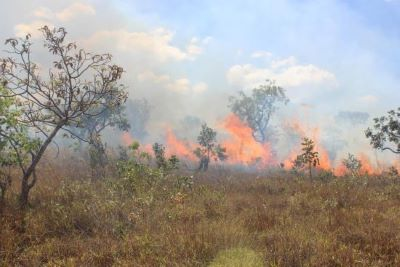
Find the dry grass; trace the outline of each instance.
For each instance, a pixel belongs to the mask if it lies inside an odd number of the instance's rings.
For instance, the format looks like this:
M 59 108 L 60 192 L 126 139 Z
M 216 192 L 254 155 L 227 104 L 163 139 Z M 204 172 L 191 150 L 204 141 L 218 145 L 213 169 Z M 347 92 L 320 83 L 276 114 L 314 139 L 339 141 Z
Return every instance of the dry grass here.
M 222 172 L 211 172 L 195 177 L 194 188 L 178 191 L 170 184 L 157 189 L 152 196 L 120 194 L 112 185 L 117 178 L 99 181 L 89 181 L 83 165 L 56 171 L 49 167 L 42 167 L 41 179 L 31 195 L 32 206 L 23 217 L 14 207 L 12 193 L 8 197 L 8 204 L 0 220 L 0 266 L 209 266 L 236 266 L 231 262 L 251 256 L 258 265 L 260 258 L 265 266 L 400 266 L 400 185 L 393 180 L 380 177 L 366 177 L 356 180 L 338 178 L 327 181 L 310 181 L 287 174 L 263 175 Z M 72 178 L 75 173 L 86 174 L 81 177 Z

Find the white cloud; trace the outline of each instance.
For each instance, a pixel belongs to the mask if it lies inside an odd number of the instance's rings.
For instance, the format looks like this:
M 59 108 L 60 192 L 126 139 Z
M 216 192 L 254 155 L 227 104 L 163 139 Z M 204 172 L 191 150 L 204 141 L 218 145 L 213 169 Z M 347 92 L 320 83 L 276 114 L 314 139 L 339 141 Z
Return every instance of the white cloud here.
M 50 9 L 46 7 L 39 7 L 33 11 L 33 15 L 38 18 L 45 19 L 49 20 L 54 18 L 54 14 L 51 9 Z
M 25 24 L 17 24 L 14 28 L 15 35 L 18 37 L 24 37 L 29 33 L 31 34 L 32 38 L 36 38 L 41 36 L 41 32 L 38 30 L 45 25 L 50 26 L 48 27 L 53 27 L 53 25 L 47 21 L 43 20 L 35 20 L 35 21 Z
M 251 56 L 253 58 L 268 58 L 272 56 L 272 53 L 271 53 L 267 51 L 256 51 L 252 53 Z
M 208 89 L 208 85 L 206 83 L 202 82 L 201 82 L 197 84 L 196 84 L 192 87 L 193 91 L 197 93 L 201 93 L 207 90 Z
M 45 25 L 51 27 L 55 27 L 52 25 L 62 22 L 64 23 L 82 15 L 95 15 L 96 13 L 95 9 L 91 5 L 80 3 L 74 3 L 59 12 L 55 12 L 50 9 L 46 7 L 39 7 L 32 12 L 35 18 L 34 20 L 28 23 L 23 23 L 17 24 L 14 28 L 15 35 L 18 37 L 24 37 L 27 33 L 31 34 L 34 39 L 38 37 L 42 34 L 37 30 Z
M 207 90 L 208 88 L 207 84 L 203 82 L 192 84 L 191 81 L 186 78 L 182 78 L 174 79 L 168 75 L 159 75 L 150 71 L 145 72 L 141 73 L 137 76 L 139 82 L 156 84 L 170 91 L 181 93 L 187 93 L 192 92 L 197 93 L 201 93 Z
M 329 82 L 335 82 L 335 75 L 328 71 L 311 64 L 303 65 L 296 64 L 296 60 L 293 56 L 282 60 L 274 61 L 268 66 L 264 68 L 259 68 L 251 64 L 235 65 L 230 68 L 227 73 L 227 79 L 230 84 L 243 88 L 253 88 L 264 82 L 267 79 L 276 80 L 278 84 L 284 87 L 294 87 L 309 84 L 319 84 Z
M 203 49 L 198 44 L 199 40 L 197 39 L 199 38 L 193 37 L 190 42 L 188 46 L 187 47 L 187 53 L 193 57 L 194 57 L 202 53 Z
M 297 62 L 296 63 L 296 58 L 292 56 L 290 56 L 290 57 L 278 60 L 276 60 L 272 61 L 271 66 L 274 70 L 275 69 L 287 66 L 295 66 Z
M 174 34 L 170 31 L 164 28 L 159 28 L 149 32 L 133 32 L 123 29 L 111 31 L 99 31 L 95 33 L 85 41 L 88 46 L 92 47 L 98 44 L 107 44 L 107 47 L 113 47 L 122 52 L 126 52 L 130 54 L 137 54 L 143 56 L 147 56 L 152 58 L 159 62 L 165 62 L 170 60 L 174 61 L 193 60 L 202 52 L 202 48 L 197 45 L 197 39 L 192 39 L 185 50 L 179 48 L 171 44 Z
M 371 95 L 365 95 L 361 97 L 360 96 L 359 101 L 365 104 L 372 104 L 377 102 L 378 100 L 377 96 Z
M 55 13 L 55 17 L 56 16 L 58 20 L 65 22 L 65 21 L 69 21 L 80 15 L 95 15 L 96 13 L 95 8 L 90 5 L 77 2 L 76 2 L 59 12 Z

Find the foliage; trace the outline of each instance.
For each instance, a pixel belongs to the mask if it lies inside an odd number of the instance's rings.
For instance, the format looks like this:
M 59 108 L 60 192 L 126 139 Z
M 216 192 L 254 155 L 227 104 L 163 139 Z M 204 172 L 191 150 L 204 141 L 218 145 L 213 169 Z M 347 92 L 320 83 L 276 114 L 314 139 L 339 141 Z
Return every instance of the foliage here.
M 192 177 L 176 175 L 170 175 L 170 171 L 178 169 L 179 162 L 178 158 L 174 155 L 167 159 L 165 157 L 165 148 L 163 145 L 156 143 L 153 146 L 153 150 L 155 154 L 157 168 L 152 167 L 151 160 L 151 155 L 140 150 L 140 146 L 138 142 L 135 142 L 129 146 L 127 153 L 128 158 L 127 160 L 119 161 L 117 165 L 119 180 L 114 184 L 116 187 L 116 192 L 134 196 L 143 199 L 149 205 L 153 202 L 155 195 L 161 190 L 165 193 L 160 196 L 165 197 L 180 191 L 190 189 L 192 185 Z M 171 192 L 168 192 L 162 189 L 169 184 L 173 184 Z
M 342 161 L 343 164 L 353 177 L 359 176 L 360 175 L 360 171 L 362 166 L 362 162 L 353 155 L 349 153 L 347 158 Z
M 155 157 L 156 163 L 157 168 L 161 169 L 166 172 L 170 171 L 171 170 L 178 169 L 179 165 L 179 160 L 176 155 L 172 155 L 167 159 L 165 155 L 165 148 L 163 145 L 156 142 L 152 146 Z
M 316 151 L 314 151 L 315 146 L 314 141 L 310 139 L 305 137 L 302 142 L 301 144 L 303 153 L 297 156 L 294 162 L 294 167 L 301 168 L 305 166 L 307 167 L 309 171 L 309 176 L 311 180 L 312 177 L 312 167 L 316 167 L 319 163 L 319 153 Z
M 40 140 L 28 137 L 27 128 L 19 123 L 19 117 L 22 111 L 20 110 L 17 98 L 10 93 L 9 90 L 0 86 L 0 204 L 3 201 L 6 191 L 11 184 L 11 169 L 20 166 L 24 172 L 25 170 L 23 167 L 29 156 L 37 150 L 40 144 Z M 28 185 L 29 187 L 33 187 L 36 181 L 36 173 L 34 178 Z
M 194 150 L 194 154 L 200 159 L 199 170 L 202 171 L 207 171 L 210 160 L 212 157 L 216 161 L 222 161 L 227 160 L 226 149 L 219 144 L 216 143 L 217 132 L 211 128 L 206 125 L 208 124 L 203 124 L 199 135 L 197 139 L 200 146 Z
M 240 92 L 238 97 L 230 97 L 230 107 L 233 113 L 236 115 L 251 128 L 254 139 L 259 142 L 263 143 L 269 140 L 269 136 L 266 135 L 272 116 L 278 108 L 278 104 L 282 103 L 286 105 L 289 101 L 285 94 L 285 90 L 281 87 L 276 85 L 274 81 L 268 80 L 263 84 L 258 87 L 253 89 L 251 96 L 247 96 L 244 92 Z
M 370 140 L 370 144 L 376 149 L 383 151 L 388 150 L 396 154 L 400 154 L 400 107 L 396 110 L 392 110 L 388 112 L 386 116 L 382 116 L 378 118 L 374 118 L 374 124 L 373 129 L 369 128 L 365 131 L 366 137 Z
M 30 151 L 30 161 L 20 165 L 23 174 L 21 181 L 20 204 L 23 209 L 28 203 L 28 197 L 35 174 L 35 170 L 44 153 L 55 137 L 61 131 L 65 131 L 65 136 L 80 137 L 70 128 L 77 128 L 84 127 L 85 121 L 95 119 L 104 112 L 122 105 L 127 97 L 123 86 L 117 84 L 123 72 L 122 68 L 111 63 L 111 54 L 101 54 L 103 55 L 89 53 L 82 49 L 78 49 L 76 43 L 66 43 L 67 31 L 63 28 L 57 28 L 51 29 L 45 25 L 39 30 L 43 33 L 44 41 L 44 46 L 53 57 L 52 66 L 47 72 L 48 76 L 41 72 L 38 64 L 32 60 L 32 45 L 30 33 L 23 39 L 10 38 L 5 41 L 10 48 L 10 56 L 0 59 L 0 74 L 12 96 L 17 96 L 22 111 L 17 121 L 22 125 L 42 135 L 42 141 L 38 149 Z

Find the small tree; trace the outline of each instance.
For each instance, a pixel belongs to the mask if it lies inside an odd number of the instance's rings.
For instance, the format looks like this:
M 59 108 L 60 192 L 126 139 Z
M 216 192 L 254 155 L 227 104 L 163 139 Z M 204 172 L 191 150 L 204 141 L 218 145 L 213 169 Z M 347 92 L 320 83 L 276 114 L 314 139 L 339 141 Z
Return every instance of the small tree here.
M 362 162 L 353 155 L 349 153 L 347 158 L 342 161 L 343 164 L 353 177 L 355 177 L 360 175 L 360 171 L 362 166 Z
M 217 134 L 215 130 L 207 126 L 207 124 L 203 124 L 199 135 L 197 139 L 200 146 L 193 153 L 199 158 L 200 162 L 198 170 L 203 171 L 207 171 L 210 160 L 212 157 L 215 161 L 219 160 L 222 161 L 227 160 L 226 149 L 220 145 L 216 143 L 216 138 Z
M 247 96 L 244 92 L 240 92 L 238 97 L 231 97 L 229 106 L 232 112 L 236 115 L 252 129 L 252 133 L 255 140 L 261 143 L 263 143 L 268 140 L 267 132 L 272 116 L 278 108 L 278 104 L 282 103 L 286 105 L 289 101 L 285 94 L 285 90 L 281 87 L 276 85 L 274 81 L 267 80 L 265 84 L 253 89 L 251 96 Z
M 38 149 L 39 139 L 29 138 L 27 131 L 27 128 L 20 124 L 19 125 L 18 119 L 21 114 L 21 111 L 16 97 L 11 95 L 9 91 L 0 85 L 0 208 L 4 200 L 7 189 L 11 186 L 11 169 L 18 166 L 21 167 L 22 171 L 25 171 L 24 164 L 33 153 Z M 33 187 L 36 181 L 36 174 L 32 173 L 34 178 L 28 185 L 29 187 Z
M 163 145 L 156 142 L 156 143 L 153 144 L 153 150 L 155 157 L 157 168 L 158 168 L 164 171 L 168 171 L 176 169 L 178 169 L 179 161 L 179 160 L 176 155 L 173 155 L 167 159 L 165 155 L 165 148 Z
M 32 61 L 31 52 L 32 45 L 29 34 L 23 39 L 10 38 L 5 42 L 10 48 L 10 56 L 0 59 L 0 78 L 5 81 L 7 88 L 12 96 L 17 96 L 21 107 L 21 114 L 18 119 L 19 125 L 23 125 L 30 130 L 42 135 L 41 141 L 37 150 L 30 150 L 30 159 L 19 164 L 23 173 L 21 179 L 20 205 L 22 209 L 27 206 L 29 193 L 36 181 L 35 170 L 43 155 L 56 136 L 61 131 L 66 131 L 66 136 L 79 137 L 69 129 L 83 127 L 83 118 L 96 118 L 111 107 L 117 107 L 125 102 L 127 96 L 123 86 L 117 84 L 123 72 L 122 68 L 111 63 L 111 54 L 95 54 L 89 53 L 82 49 L 78 49 L 76 43 L 65 43 L 67 33 L 64 28 L 58 28 L 50 29 L 45 26 L 40 29 L 44 37 L 44 45 L 53 57 L 52 66 L 47 72 L 48 76 L 41 72 L 38 64 Z
M 387 113 L 387 116 L 383 116 L 378 118 L 374 118 L 374 124 L 373 129 L 369 128 L 365 131 L 366 137 L 370 140 L 370 144 L 376 149 L 383 151 L 387 150 L 393 152 L 391 153 L 400 154 L 400 107 L 396 110 L 392 110 Z
M 306 166 L 308 169 L 309 174 L 309 178 L 312 179 L 312 168 L 315 167 L 320 164 L 319 161 L 319 153 L 316 151 L 314 151 L 315 146 L 314 141 L 308 138 L 303 138 L 303 140 L 301 144 L 303 153 L 297 156 L 294 162 L 293 161 L 294 167 L 301 168 L 302 168 Z

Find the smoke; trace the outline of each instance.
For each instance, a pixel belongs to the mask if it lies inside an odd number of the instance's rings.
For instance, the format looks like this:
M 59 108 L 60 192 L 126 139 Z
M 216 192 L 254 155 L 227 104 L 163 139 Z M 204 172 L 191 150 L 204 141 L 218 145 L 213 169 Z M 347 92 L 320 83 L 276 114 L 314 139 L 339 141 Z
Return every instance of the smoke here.
M 251 21 L 243 17 L 239 24 L 237 18 L 228 12 L 240 13 L 236 2 L 228 6 L 205 1 L 202 6 L 219 12 L 212 22 L 215 27 L 206 27 L 195 24 L 196 16 L 176 17 L 185 21 L 181 26 L 163 21 L 163 14 L 150 14 L 142 11 L 140 1 L 82 1 L 78 4 L 67 1 L 34 0 L 28 1 L 16 0 L 8 3 L 0 12 L 3 22 L 0 26 L 0 39 L 29 32 L 34 33 L 35 48 L 41 48 L 37 27 L 45 24 L 65 27 L 69 33 L 68 39 L 96 53 L 112 53 L 114 62 L 124 67 L 123 81 L 129 93 L 129 99 L 126 104 L 126 111 L 131 128 L 128 133 L 106 130 L 104 137 L 110 145 L 138 140 L 145 145 L 160 142 L 170 147 L 171 153 L 175 151 L 190 157 L 203 121 L 218 131 L 218 140 L 230 147 L 232 164 L 249 164 L 260 162 L 267 165 L 288 161 L 301 151 L 300 142 L 306 136 L 315 139 L 318 147 L 333 167 L 349 152 L 365 155 L 375 166 L 375 155 L 364 136 L 370 114 L 386 111 L 386 105 L 398 104 L 397 79 L 381 68 L 377 71 L 374 49 L 347 46 L 338 41 L 342 34 L 365 40 L 364 32 L 369 32 L 368 39 L 378 36 L 376 45 L 390 43 L 384 37 L 354 19 L 354 14 L 340 4 L 327 3 L 320 6 L 308 2 L 303 10 L 288 2 L 263 4 L 258 2 L 256 9 L 246 6 L 251 12 Z M 246 126 L 237 122 L 226 127 L 231 115 L 227 106 L 229 97 L 240 90 L 249 90 L 267 79 L 274 79 L 286 89 L 291 102 L 279 110 L 273 120 L 273 125 L 267 129 L 267 142 L 258 146 L 246 137 Z M 276 14 L 284 9 L 287 18 L 293 17 L 295 22 L 283 20 L 285 26 L 283 32 L 280 19 L 277 27 L 270 26 L 271 33 L 267 37 L 259 32 L 256 22 L 270 20 L 270 25 L 277 25 Z M 321 6 L 325 6 L 334 15 L 341 18 L 332 31 L 331 24 L 326 22 Z M 46 62 L 52 64 L 51 55 L 40 50 L 34 55 L 42 64 L 45 73 Z M 391 155 L 382 153 L 379 160 L 392 162 Z M 236 34 L 227 33 L 228 27 L 238 29 Z M 383 86 L 388 89 L 377 97 Z M 388 99 L 388 103 L 383 104 L 379 99 Z M 206 17 L 197 20 L 210 22 Z M 315 18 L 320 18 L 320 23 L 315 23 Z M 370 43 L 357 41 L 360 45 Z M 268 17 L 263 12 L 272 12 Z M 335 47 L 326 47 L 333 42 Z M 274 41 L 269 40 L 270 36 L 274 36 Z
M 145 138 L 148 134 L 147 129 L 147 125 L 150 119 L 151 111 L 151 107 L 148 101 L 144 98 L 140 99 L 128 99 L 126 106 L 126 113 L 130 127 L 129 131 L 136 139 L 143 142 Z
M 370 116 L 367 112 L 349 111 L 341 111 L 335 116 L 335 120 L 337 123 L 344 124 L 356 125 L 365 124 L 368 120 Z

